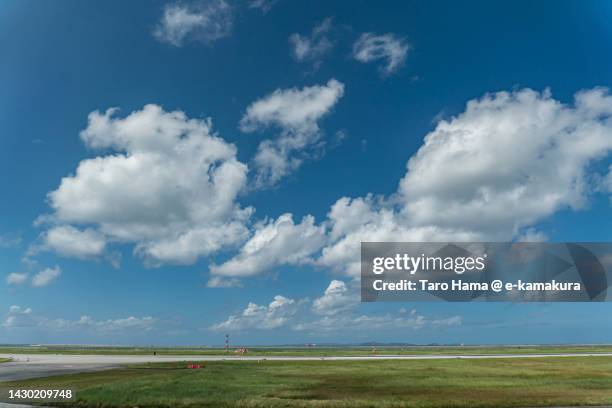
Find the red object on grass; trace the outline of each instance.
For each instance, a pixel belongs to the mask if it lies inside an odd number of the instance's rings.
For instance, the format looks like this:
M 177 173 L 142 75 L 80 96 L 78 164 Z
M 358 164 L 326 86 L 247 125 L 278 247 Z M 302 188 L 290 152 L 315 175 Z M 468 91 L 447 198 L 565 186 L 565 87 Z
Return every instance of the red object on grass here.
M 192 369 L 200 369 L 201 367 L 201 365 L 199 364 L 191 364 L 187 365 L 187 368 Z

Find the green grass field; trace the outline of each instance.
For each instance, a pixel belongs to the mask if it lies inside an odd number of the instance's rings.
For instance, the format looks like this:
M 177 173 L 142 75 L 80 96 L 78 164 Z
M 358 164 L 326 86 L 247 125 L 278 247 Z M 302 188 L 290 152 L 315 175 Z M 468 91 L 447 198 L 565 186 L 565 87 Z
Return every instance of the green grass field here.
M 102 372 L 72 375 L 7 383 L 2 385 L 13 388 L 71 388 L 76 390 L 77 400 L 67 405 L 85 407 L 357 407 L 502 407 L 597 405 L 612 404 L 612 357 L 587 357 L 464 360 L 460 359 L 446 360 L 314 361 L 304 362 L 254 361 L 210 362 L 203 364 L 201 369 L 187 369 L 185 363 L 150 364 Z
M 9 359 L 3 358 L 0 358 L 0 363 L 8 362 L 12 360 Z
M 541 354 L 568 353 L 612 353 L 612 345 L 544 345 L 542 346 L 403 346 L 376 346 L 377 354 L 423 355 L 428 354 Z M 63 354 L 99 354 L 122 355 L 143 355 L 156 353 L 160 355 L 223 355 L 227 354 L 223 348 L 196 347 L 186 348 L 140 347 L 116 347 L 62 346 L 0 347 L 0 353 L 40 353 Z M 372 354 L 372 347 L 330 347 L 320 346 L 311 348 L 301 347 L 249 347 L 249 355 L 262 356 L 355 356 Z

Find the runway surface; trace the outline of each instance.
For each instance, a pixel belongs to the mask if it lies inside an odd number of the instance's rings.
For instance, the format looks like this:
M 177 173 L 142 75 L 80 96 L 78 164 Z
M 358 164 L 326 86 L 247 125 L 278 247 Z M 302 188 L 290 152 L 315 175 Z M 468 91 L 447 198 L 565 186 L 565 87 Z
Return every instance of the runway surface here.
M 607 356 L 612 357 L 612 353 L 559 353 L 557 354 L 514 354 L 470 355 L 452 354 L 444 355 L 380 355 L 358 356 L 267 356 L 204 356 L 200 355 L 194 356 L 110 355 L 69 355 L 47 354 L 0 354 L 0 358 L 9 358 L 14 361 L 0 364 L 0 382 L 65 374 L 95 371 L 115 368 L 130 364 L 162 362 L 201 361 L 256 361 L 261 360 L 276 361 L 344 361 L 385 360 L 428 360 L 451 359 L 486 359 L 525 358 Z

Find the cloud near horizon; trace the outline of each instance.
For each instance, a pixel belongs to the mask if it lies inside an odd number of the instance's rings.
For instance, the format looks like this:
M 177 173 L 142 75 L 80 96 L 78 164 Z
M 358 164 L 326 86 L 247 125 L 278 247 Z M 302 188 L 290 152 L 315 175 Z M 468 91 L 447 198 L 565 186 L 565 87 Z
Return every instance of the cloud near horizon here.
M 208 330 L 217 331 L 269 330 L 285 327 L 295 331 L 309 332 L 312 334 L 327 335 L 338 331 L 349 332 L 368 330 L 387 330 L 398 328 L 417 330 L 425 328 L 437 329 L 461 325 L 463 321 L 461 317 L 457 315 L 442 318 L 434 317 L 426 317 L 413 310 L 407 314 L 403 309 L 395 313 L 387 313 L 380 315 L 365 315 L 357 313 L 360 299 L 357 290 L 348 290 L 345 282 L 337 280 L 332 280 L 322 297 L 317 298 L 311 303 L 308 299 L 296 300 L 277 295 L 268 306 L 261 306 L 250 302 L 241 314 L 231 315 L 224 321 L 210 326 Z M 304 309 L 302 305 L 309 305 L 310 309 Z
M 76 329 L 81 330 L 93 330 L 105 332 L 128 331 L 148 331 L 156 328 L 157 320 L 150 316 L 139 318 L 132 316 L 124 318 L 101 320 L 95 320 L 89 316 L 85 315 L 76 320 L 70 320 L 58 318 L 49 318 L 45 316 L 37 314 L 30 308 L 26 308 L 13 304 L 5 315 L 1 326 L 6 330 L 25 328 L 43 328 L 49 330 L 59 331 Z
M 240 315 L 230 315 L 227 320 L 213 325 L 209 328 L 214 331 L 240 330 L 251 329 L 261 330 L 278 328 L 287 324 L 296 313 L 299 305 L 295 300 L 277 295 L 268 306 L 261 306 L 250 302 Z

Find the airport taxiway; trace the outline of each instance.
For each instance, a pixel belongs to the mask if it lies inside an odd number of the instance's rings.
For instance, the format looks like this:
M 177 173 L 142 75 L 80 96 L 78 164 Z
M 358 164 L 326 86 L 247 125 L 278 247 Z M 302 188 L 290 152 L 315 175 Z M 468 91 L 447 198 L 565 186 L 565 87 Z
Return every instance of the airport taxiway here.
M 428 360 L 451 359 L 484 359 L 574 357 L 603 356 L 612 357 L 612 353 L 553 353 L 549 354 L 481 354 L 473 355 L 467 354 L 413 355 L 391 355 L 345 356 L 285 356 L 205 355 L 183 355 L 179 356 L 159 355 L 78 355 L 46 354 L 0 354 L 0 358 L 9 358 L 13 361 L 0 364 L 0 382 L 24 379 L 111 369 L 131 364 L 191 361 L 300 361 L 353 361 L 376 360 Z

